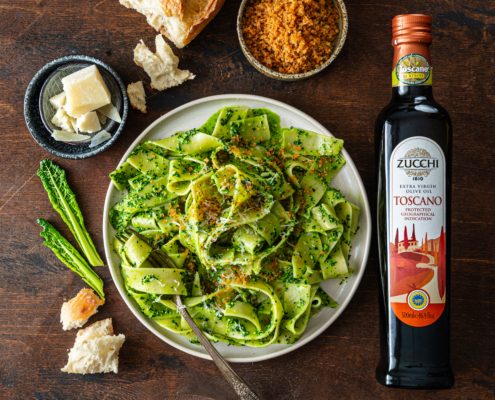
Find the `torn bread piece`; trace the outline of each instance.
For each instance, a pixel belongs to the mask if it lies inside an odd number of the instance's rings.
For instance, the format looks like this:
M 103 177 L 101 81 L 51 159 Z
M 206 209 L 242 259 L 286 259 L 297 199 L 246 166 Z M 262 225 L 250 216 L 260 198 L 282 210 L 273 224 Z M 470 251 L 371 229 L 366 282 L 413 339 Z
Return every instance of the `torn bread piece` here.
M 98 297 L 92 289 L 84 288 L 73 298 L 68 301 L 63 303 L 61 310 L 60 321 L 62 324 L 64 330 L 69 330 L 82 327 L 87 322 L 90 317 L 96 313 L 98 307 L 104 304 L 104 301 Z
M 118 373 L 118 357 L 120 349 L 125 341 L 125 337 L 123 334 L 113 335 L 112 319 L 108 318 L 97 322 L 81 330 L 77 334 L 76 339 L 73 347 L 70 351 L 67 365 L 61 369 L 63 372 L 83 374 L 100 373 L 106 373 L 111 372 Z
M 113 336 L 114 332 L 111 318 L 107 318 L 96 322 L 83 329 L 80 329 L 77 333 L 75 342 L 74 347 L 82 344 L 85 342 L 90 341 L 94 339 L 106 336 Z
M 160 34 L 155 37 L 156 54 L 154 53 L 146 46 L 142 40 L 136 46 L 134 50 L 134 60 L 135 64 L 143 68 L 151 80 L 151 87 L 157 90 L 164 90 L 181 84 L 185 81 L 196 77 L 189 70 L 181 70 L 178 68 L 179 60 L 170 47 Z
M 146 102 L 146 96 L 144 88 L 142 81 L 132 83 L 128 84 L 127 89 L 127 93 L 132 107 L 142 112 L 143 113 L 147 113 Z
M 120 0 L 121 4 L 128 8 L 133 9 L 144 15 L 147 19 L 148 24 L 171 40 L 178 48 L 182 48 L 192 41 L 218 13 L 226 0 Z

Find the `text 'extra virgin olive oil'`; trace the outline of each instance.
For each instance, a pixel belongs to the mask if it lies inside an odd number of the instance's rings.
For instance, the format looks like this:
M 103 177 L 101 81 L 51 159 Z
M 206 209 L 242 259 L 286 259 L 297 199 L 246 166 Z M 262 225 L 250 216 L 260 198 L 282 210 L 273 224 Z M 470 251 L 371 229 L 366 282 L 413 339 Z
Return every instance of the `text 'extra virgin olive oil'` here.
M 450 224 L 452 129 L 448 113 L 434 101 L 432 93 L 432 72 L 429 49 L 432 40 L 430 16 L 417 14 L 395 16 L 392 21 L 394 56 L 392 78 L 393 93 L 391 102 L 380 114 L 376 123 L 376 137 L 378 169 L 378 204 L 377 211 L 380 276 L 381 346 L 381 358 L 377 371 L 377 379 L 386 386 L 421 388 L 439 388 L 452 386 L 454 380 L 450 365 L 449 313 L 451 222 Z

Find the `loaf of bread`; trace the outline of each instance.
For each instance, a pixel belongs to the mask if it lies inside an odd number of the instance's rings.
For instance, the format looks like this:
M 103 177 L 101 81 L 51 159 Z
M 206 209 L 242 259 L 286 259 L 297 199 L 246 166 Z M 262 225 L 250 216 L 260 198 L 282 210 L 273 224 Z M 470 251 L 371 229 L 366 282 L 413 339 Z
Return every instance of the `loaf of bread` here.
M 223 5 L 225 0 L 119 0 L 121 4 L 128 8 L 133 9 L 146 16 L 148 24 L 171 40 L 178 48 L 182 48 L 192 41 L 202 30 L 217 14 Z

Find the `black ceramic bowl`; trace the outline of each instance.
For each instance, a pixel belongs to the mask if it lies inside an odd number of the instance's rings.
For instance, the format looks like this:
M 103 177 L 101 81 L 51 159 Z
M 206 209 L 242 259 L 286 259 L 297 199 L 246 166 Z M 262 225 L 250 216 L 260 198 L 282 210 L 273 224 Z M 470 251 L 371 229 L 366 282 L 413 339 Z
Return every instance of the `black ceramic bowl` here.
M 27 126 L 34 140 L 43 148 L 56 156 L 72 159 L 81 159 L 90 157 L 100 153 L 110 147 L 118 138 L 121 134 L 128 116 L 129 106 L 125 85 L 119 75 L 107 64 L 95 58 L 82 55 L 72 55 L 59 58 L 47 64 L 35 74 L 26 91 L 24 102 L 24 114 Z M 113 135 L 110 139 L 94 147 L 90 147 L 90 141 L 72 143 L 57 141 L 51 137 L 51 132 L 55 128 L 50 121 L 55 111 L 48 101 L 50 97 L 62 91 L 61 78 L 79 69 L 95 64 L 97 66 L 111 94 L 113 104 L 119 112 L 122 122 L 117 123 L 109 119 L 102 127 Z

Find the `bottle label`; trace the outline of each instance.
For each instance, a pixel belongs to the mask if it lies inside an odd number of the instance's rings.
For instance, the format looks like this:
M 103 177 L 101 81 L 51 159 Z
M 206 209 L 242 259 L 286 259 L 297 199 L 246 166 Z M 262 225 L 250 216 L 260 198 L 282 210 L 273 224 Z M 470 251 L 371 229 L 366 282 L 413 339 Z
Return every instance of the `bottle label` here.
M 432 324 L 440 317 L 445 307 L 446 297 L 446 238 L 445 234 L 446 208 L 445 155 L 439 145 L 426 137 L 417 136 L 405 140 L 398 144 L 392 153 L 390 161 L 389 213 L 388 240 L 389 245 L 388 254 L 388 282 L 390 307 L 398 319 L 411 326 L 422 327 Z
M 406 55 L 399 59 L 392 73 L 392 87 L 403 86 L 432 85 L 432 69 L 427 59 L 422 54 L 412 53 Z

